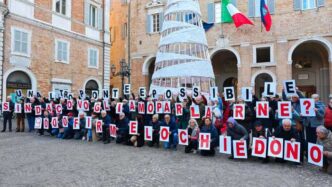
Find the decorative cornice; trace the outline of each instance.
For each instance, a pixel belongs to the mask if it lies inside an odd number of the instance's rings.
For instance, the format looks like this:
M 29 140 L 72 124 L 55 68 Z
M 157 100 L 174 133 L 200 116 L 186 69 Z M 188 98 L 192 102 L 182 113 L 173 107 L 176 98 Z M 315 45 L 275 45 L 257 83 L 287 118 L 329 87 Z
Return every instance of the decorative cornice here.
M 151 8 L 163 6 L 165 5 L 159 0 L 152 0 L 152 1 L 147 4 L 146 4 L 145 8 L 149 9 L 147 8 Z
M 8 19 L 11 19 L 34 26 L 54 32 L 76 39 L 84 41 L 94 45 L 97 45 L 101 47 L 103 46 L 103 43 L 101 41 L 97 41 L 89 38 L 82 34 L 71 32 L 61 29 L 52 25 L 48 23 L 37 20 L 34 20 L 23 17 L 9 12 Z

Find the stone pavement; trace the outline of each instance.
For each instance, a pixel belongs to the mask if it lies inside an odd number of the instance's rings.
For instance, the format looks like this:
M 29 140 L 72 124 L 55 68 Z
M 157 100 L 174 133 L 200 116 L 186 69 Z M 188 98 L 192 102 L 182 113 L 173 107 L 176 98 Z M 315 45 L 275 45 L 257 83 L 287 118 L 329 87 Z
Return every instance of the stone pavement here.
M 176 151 L 166 151 L 161 148 L 151 148 L 147 147 L 137 148 L 121 145 L 117 145 L 113 142 L 107 145 L 102 144 L 102 142 L 90 143 L 77 140 L 61 140 L 47 136 L 39 136 L 34 133 L 7 133 L 0 133 L 0 186 L 83 186 L 89 187 L 94 186 L 321 186 L 332 186 L 332 176 L 319 172 L 317 167 L 306 164 L 302 167 L 295 166 L 290 164 L 279 164 L 272 162 L 268 164 L 263 164 L 259 161 L 253 159 L 249 160 L 228 160 L 226 155 L 218 154 L 214 157 L 204 157 L 192 154 L 185 155 L 182 146 Z

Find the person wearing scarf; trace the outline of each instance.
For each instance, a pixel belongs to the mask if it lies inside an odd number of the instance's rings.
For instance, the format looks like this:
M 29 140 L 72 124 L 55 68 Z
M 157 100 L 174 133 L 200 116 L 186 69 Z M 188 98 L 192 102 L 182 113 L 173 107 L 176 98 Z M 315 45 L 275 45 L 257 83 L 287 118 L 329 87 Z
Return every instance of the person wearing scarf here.
M 248 140 L 249 136 L 247 130 L 232 117 L 229 117 L 227 121 L 227 136 L 230 136 L 232 140 L 239 140 L 246 141 L 247 146 L 248 148 Z M 229 159 L 233 159 L 233 151 L 232 149 L 232 154 L 229 158 Z
M 189 153 L 194 152 L 196 154 L 198 146 L 198 137 L 200 130 L 197 121 L 194 119 L 190 119 L 189 122 L 187 129 L 188 131 L 188 136 L 189 142 L 188 146 L 185 146 L 185 153 Z

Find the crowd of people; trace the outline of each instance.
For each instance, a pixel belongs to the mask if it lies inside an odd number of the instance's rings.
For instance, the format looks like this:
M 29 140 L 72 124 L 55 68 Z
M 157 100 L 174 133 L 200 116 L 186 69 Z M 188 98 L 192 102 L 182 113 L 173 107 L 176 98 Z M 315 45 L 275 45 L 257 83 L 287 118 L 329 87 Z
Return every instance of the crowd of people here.
M 25 118 L 27 118 L 29 132 L 35 132 L 42 136 L 46 133 L 61 139 L 74 139 L 86 141 L 102 141 L 107 144 L 114 140 L 117 144 L 123 144 L 137 147 L 141 147 L 145 145 L 151 147 L 159 147 L 161 144 L 164 149 L 177 150 L 178 141 L 178 129 L 188 129 L 188 134 L 189 144 L 184 148 L 185 153 L 198 153 L 204 156 L 211 156 L 215 155 L 216 149 L 219 145 L 219 135 L 225 135 L 229 136 L 234 140 L 246 140 L 249 153 L 253 138 L 282 138 L 285 140 L 301 142 L 301 163 L 303 163 L 308 143 L 316 143 L 324 147 L 324 162 L 322 170 L 332 175 L 332 96 L 326 105 L 321 101 L 318 94 L 313 94 L 312 97 L 315 101 L 315 111 L 316 115 L 313 117 L 307 117 L 301 116 L 300 98 L 303 98 L 302 92 L 297 91 L 297 95 L 287 98 L 284 92 L 281 99 L 277 94 L 274 98 L 262 97 L 259 100 L 254 94 L 252 102 L 246 102 L 240 97 L 232 101 L 226 101 L 222 95 L 218 95 L 218 99 L 208 100 L 204 95 L 194 98 L 188 96 L 181 101 L 176 95 L 171 102 L 172 107 L 171 114 L 140 114 L 137 112 L 130 112 L 129 107 L 129 100 L 134 100 L 144 102 L 163 100 L 163 95 L 156 99 L 148 96 L 144 99 L 136 97 L 134 94 L 115 100 L 109 98 L 109 110 L 103 109 L 99 114 L 93 110 L 94 102 L 102 102 L 102 99 L 85 98 L 89 101 L 90 107 L 89 111 L 78 111 L 76 106 L 78 98 L 73 98 L 74 104 L 73 110 L 67 110 L 67 99 L 61 98 L 50 100 L 47 98 L 18 98 L 13 102 L 10 97 L 6 98 L 9 103 L 10 111 L 3 111 L 3 130 L 0 132 L 5 132 L 8 124 L 10 133 L 12 130 L 12 119 L 14 108 L 14 103 L 20 103 L 24 108 L 24 103 L 31 103 L 32 109 L 31 113 L 24 114 L 24 111 L 16 114 L 17 122 L 16 132 L 25 132 Z M 291 119 L 278 119 L 278 101 L 291 101 L 293 114 Z M 47 128 L 35 129 L 35 118 L 48 118 L 50 122 L 52 117 L 58 117 L 58 128 Z M 268 101 L 270 106 L 269 111 L 269 118 L 256 118 L 255 106 L 257 101 Z M 192 119 L 190 113 L 190 105 L 198 105 L 202 117 L 205 112 L 205 106 L 212 106 L 212 118 L 204 117 L 197 119 Z M 210 150 L 198 150 L 198 138 L 200 133 L 211 133 Z M 242 120 L 235 120 L 233 114 L 233 108 L 234 104 L 245 104 L 245 118 Z M 162 126 L 169 126 L 169 142 L 159 142 L 159 133 Z M 135 135 L 130 135 L 128 125 L 130 120 L 138 121 L 138 133 Z M 45 109 L 48 102 L 53 106 L 60 103 L 62 106 L 62 114 L 56 114 L 55 110 L 49 111 Z M 146 141 L 144 138 L 144 126 L 151 126 L 153 130 L 152 135 L 152 141 Z M 175 115 L 174 103 L 182 103 L 184 113 L 180 116 Z M 95 129 L 95 124 L 97 120 L 102 120 L 103 124 L 102 129 L 102 133 L 97 133 Z M 110 136 L 110 124 L 116 124 L 116 139 Z M 42 106 L 42 114 L 38 117 L 33 110 L 36 105 Z M 86 129 L 86 117 L 91 115 L 92 125 L 92 129 Z M 73 129 L 74 117 L 79 117 L 80 129 Z M 118 102 L 123 102 L 123 107 L 122 112 L 116 113 L 116 107 Z M 67 121 L 68 125 L 64 125 L 63 116 L 69 117 Z M 267 157 L 261 160 L 264 163 L 270 162 L 270 158 Z M 279 158 L 274 161 L 282 163 L 287 162 Z M 228 159 L 235 159 L 232 154 Z

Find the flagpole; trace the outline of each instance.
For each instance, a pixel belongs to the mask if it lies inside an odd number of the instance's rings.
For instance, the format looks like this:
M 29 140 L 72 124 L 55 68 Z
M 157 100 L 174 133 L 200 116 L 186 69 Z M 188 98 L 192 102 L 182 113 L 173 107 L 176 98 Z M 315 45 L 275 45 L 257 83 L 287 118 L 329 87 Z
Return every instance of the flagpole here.
M 263 25 L 261 21 L 261 32 L 263 32 Z
M 224 38 L 223 28 L 223 24 L 221 20 L 221 33 L 220 37 L 223 38 Z

